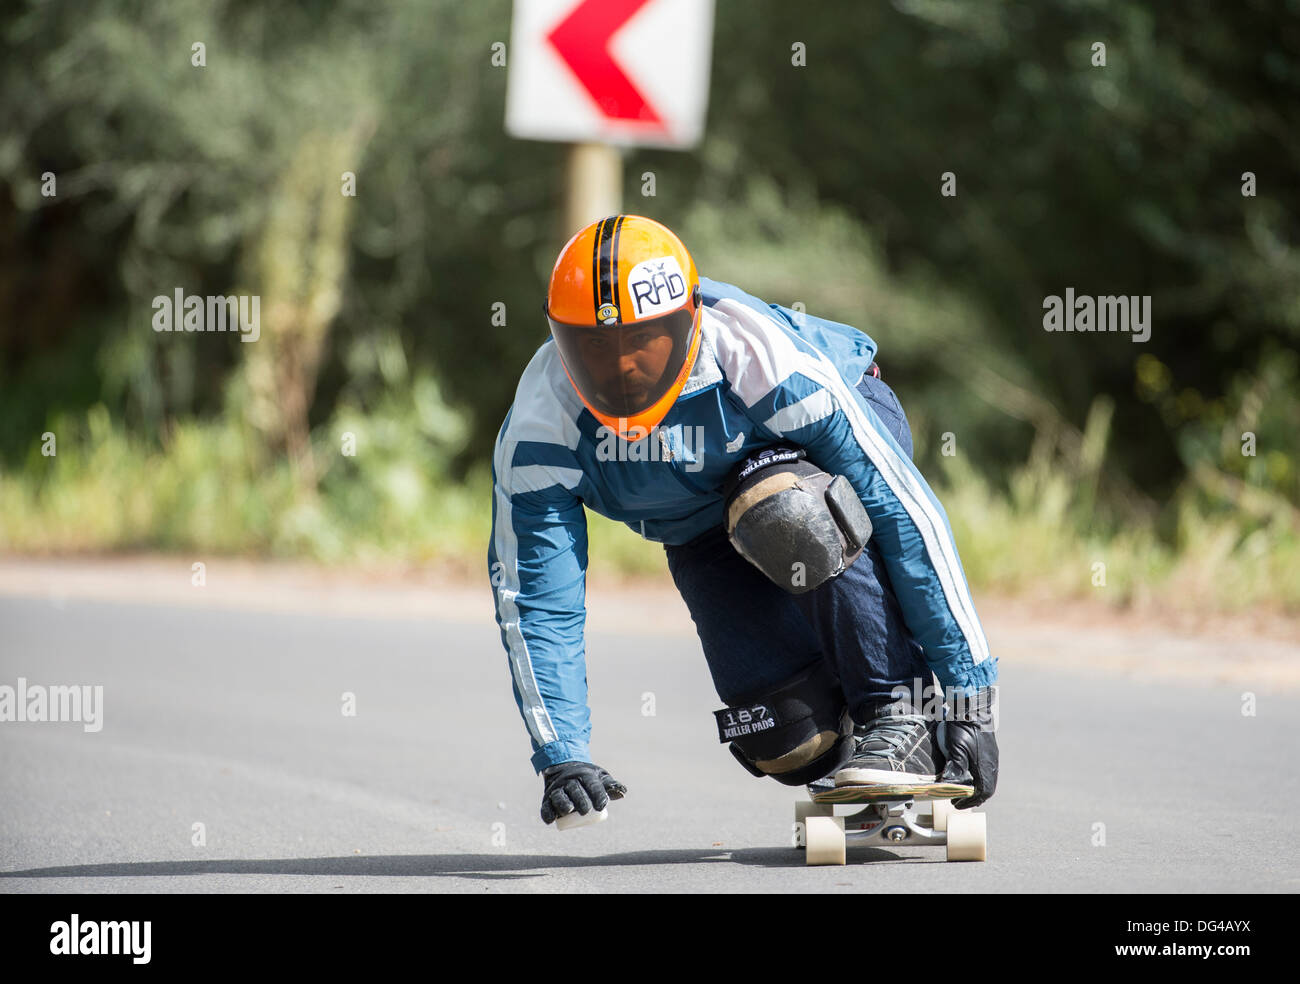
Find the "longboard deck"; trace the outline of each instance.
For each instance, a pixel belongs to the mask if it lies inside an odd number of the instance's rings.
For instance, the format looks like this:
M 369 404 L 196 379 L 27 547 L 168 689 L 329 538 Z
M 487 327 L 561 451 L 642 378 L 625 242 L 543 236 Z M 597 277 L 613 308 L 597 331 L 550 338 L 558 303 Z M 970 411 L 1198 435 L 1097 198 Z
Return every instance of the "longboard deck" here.
M 932 783 L 928 784 L 892 785 L 873 784 L 865 785 L 848 785 L 811 792 L 811 800 L 816 803 L 863 803 L 881 800 L 911 799 L 915 800 L 954 799 L 974 795 L 974 788 L 969 785 L 950 783 Z

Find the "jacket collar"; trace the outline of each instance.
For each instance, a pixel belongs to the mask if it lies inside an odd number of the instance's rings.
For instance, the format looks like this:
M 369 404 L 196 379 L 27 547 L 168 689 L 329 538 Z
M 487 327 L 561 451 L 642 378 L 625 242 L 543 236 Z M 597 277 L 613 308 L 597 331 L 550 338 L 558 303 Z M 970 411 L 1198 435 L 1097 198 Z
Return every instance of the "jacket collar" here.
M 722 381 L 723 373 L 717 361 L 716 355 L 711 341 L 712 327 L 710 323 L 711 312 L 706 306 L 701 314 L 701 341 L 695 364 L 679 396 L 681 398 L 710 387 Z

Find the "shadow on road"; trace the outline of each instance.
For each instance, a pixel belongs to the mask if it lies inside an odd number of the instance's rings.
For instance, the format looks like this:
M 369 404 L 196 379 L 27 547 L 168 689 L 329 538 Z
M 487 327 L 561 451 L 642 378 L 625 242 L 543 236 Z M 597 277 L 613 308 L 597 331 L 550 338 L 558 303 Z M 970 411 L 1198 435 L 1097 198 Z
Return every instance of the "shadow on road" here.
M 491 879 L 518 879 L 543 877 L 548 869 L 563 870 L 691 864 L 736 864 L 772 868 L 805 867 L 803 854 L 792 849 L 765 848 L 730 851 L 718 849 L 627 852 L 595 857 L 491 854 L 327 857 L 321 858 L 130 862 L 60 866 L 0 872 L 0 880 L 14 878 L 96 878 L 225 875 L 293 875 L 371 877 L 422 877 L 445 876 Z M 849 856 L 850 865 L 870 861 L 912 862 L 920 859 L 901 857 L 886 850 L 854 849 Z

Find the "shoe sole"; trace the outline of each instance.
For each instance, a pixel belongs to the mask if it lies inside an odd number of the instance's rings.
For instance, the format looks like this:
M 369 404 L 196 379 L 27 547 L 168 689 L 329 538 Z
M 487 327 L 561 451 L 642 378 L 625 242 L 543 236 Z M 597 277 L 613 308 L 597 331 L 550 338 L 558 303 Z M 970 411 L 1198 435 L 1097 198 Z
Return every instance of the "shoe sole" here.
M 937 778 L 936 774 L 919 774 L 877 769 L 854 768 L 850 767 L 836 772 L 834 778 L 836 786 L 849 785 L 918 785 L 935 783 Z

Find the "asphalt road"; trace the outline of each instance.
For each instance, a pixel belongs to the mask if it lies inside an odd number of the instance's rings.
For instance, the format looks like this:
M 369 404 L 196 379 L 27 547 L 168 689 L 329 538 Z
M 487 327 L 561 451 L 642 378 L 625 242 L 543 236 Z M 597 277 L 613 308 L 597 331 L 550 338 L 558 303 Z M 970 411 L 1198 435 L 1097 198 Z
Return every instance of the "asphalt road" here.
M 809 869 L 789 843 L 794 791 L 746 775 L 717 741 L 711 714 L 716 702 L 698 644 L 691 637 L 588 633 L 594 757 L 631 789 L 604 824 L 561 834 L 537 818 L 540 791 L 485 591 L 483 621 L 288 615 L 107 602 L 0 598 L 0 683 L 103 685 L 103 727 L 89 734 L 81 723 L 0 722 L 0 892 L 956 892 L 1292 892 L 1300 890 L 1300 784 L 1291 758 L 1300 746 L 1300 695 L 1259 694 L 1253 715 L 1244 714 L 1241 686 L 1147 683 L 1002 661 L 1001 788 L 989 804 L 989 861 L 948 865 L 941 849 L 850 847 L 848 867 Z M 356 716 L 343 715 L 344 693 L 355 694 Z

